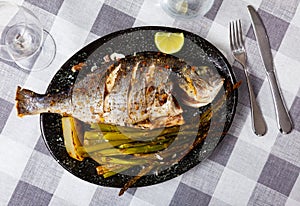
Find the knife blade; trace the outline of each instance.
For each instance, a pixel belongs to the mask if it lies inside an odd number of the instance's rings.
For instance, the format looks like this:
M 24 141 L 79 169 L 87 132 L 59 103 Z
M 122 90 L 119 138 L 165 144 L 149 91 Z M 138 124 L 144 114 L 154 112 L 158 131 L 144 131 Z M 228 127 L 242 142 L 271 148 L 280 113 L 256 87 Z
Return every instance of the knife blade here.
M 275 73 L 275 69 L 273 61 L 273 58 L 270 45 L 269 40 L 266 29 L 261 18 L 254 8 L 250 5 L 247 6 L 250 15 L 253 28 L 258 44 L 259 49 L 265 69 L 270 86 L 275 108 L 276 117 L 277 121 L 277 125 L 281 133 L 286 134 L 290 133 L 292 131 L 293 125 L 286 106 L 283 100 L 282 93 L 278 85 L 278 81 Z

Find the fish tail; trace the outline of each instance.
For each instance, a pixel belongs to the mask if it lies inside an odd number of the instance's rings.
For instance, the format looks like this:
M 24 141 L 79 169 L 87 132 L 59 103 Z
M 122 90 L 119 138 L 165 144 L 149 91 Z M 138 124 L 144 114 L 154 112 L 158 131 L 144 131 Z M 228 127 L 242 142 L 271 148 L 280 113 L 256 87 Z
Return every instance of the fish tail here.
M 41 108 L 40 104 L 37 104 L 42 95 L 36 93 L 30 90 L 21 88 L 19 85 L 17 88 L 15 101 L 16 99 L 16 105 L 18 116 L 23 117 L 21 116 L 27 115 L 31 115 L 40 113 Z

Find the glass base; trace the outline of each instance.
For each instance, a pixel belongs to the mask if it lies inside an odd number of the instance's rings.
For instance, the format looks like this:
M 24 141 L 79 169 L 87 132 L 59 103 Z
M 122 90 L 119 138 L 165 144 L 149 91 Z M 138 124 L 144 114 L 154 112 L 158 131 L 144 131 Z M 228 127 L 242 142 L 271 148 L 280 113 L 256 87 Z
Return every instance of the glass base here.
M 28 58 L 17 60 L 15 62 L 19 67 L 27 71 L 33 72 L 40 71 L 48 67 L 53 61 L 55 57 L 56 53 L 56 44 L 53 38 L 49 32 L 45 30 L 43 30 L 44 34 L 44 41 L 41 47 L 38 52 Z
M 167 0 L 161 0 L 160 3 L 162 9 L 170 16 L 174 18 L 185 19 L 189 19 L 194 18 L 200 15 L 205 15 L 211 8 L 214 2 L 214 0 Z

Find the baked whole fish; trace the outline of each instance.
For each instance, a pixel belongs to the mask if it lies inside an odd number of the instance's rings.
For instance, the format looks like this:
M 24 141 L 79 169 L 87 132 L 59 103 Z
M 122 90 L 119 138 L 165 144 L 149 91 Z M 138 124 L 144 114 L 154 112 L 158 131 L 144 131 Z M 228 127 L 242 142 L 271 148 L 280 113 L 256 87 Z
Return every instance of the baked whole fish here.
M 223 85 L 224 79 L 213 73 L 211 69 L 207 67 L 200 67 L 190 66 L 184 61 L 173 56 L 155 52 L 144 52 L 122 58 L 114 63 L 106 69 L 99 68 L 77 81 L 71 89 L 67 91 L 62 91 L 56 94 L 38 94 L 32 91 L 18 87 L 16 94 L 16 104 L 18 116 L 31 115 L 50 112 L 51 113 L 58 113 L 64 116 L 72 116 L 86 123 L 104 123 L 124 126 L 146 128 L 154 128 L 167 127 L 184 124 L 182 104 L 186 105 L 190 107 L 199 107 L 204 106 L 212 102 Z

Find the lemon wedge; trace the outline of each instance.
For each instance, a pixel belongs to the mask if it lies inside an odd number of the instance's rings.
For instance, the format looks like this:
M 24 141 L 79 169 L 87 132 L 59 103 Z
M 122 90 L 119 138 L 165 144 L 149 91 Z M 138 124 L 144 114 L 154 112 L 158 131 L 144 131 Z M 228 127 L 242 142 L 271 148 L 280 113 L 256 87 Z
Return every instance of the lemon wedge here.
M 179 13 L 186 14 L 188 10 L 188 5 L 187 0 L 183 0 L 176 3 L 176 9 Z
M 175 53 L 179 51 L 180 51 L 184 44 L 184 34 L 182 33 L 161 32 L 157 32 L 155 35 L 155 44 L 159 51 L 169 54 Z

